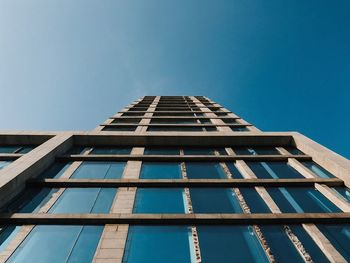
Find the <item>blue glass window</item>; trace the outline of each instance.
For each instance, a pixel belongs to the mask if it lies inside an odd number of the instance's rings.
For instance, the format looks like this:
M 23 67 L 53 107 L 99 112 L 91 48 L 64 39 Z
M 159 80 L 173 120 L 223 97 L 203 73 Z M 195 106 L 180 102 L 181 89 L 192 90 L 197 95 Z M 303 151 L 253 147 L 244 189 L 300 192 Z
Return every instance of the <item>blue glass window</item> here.
M 193 148 L 184 148 L 184 154 L 187 155 L 215 155 L 214 149 L 210 148 L 198 148 L 200 147 L 196 148 L 192 147 Z
M 185 213 L 185 204 L 184 193 L 183 189 L 179 188 L 138 188 L 137 190 L 133 212 L 136 213 Z
M 70 149 L 67 153 L 68 154 L 72 155 L 76 155 L 83 154 L 85 151 L 90 149 L 89 147 L 81 146 L 74 146 L 74 147 Z
M 226 163 L 227 166 L 232 175 L 232 178 L 235 179 L 244 179 L 244 178 L 237 168 L 236 168 L 235 164 L 231 163 Z
M 12 202 L 11 203 L 6 209 L 7 212 L 31 213 L 37 213 L 43 205 L 47 204 L 46 203 L 58 189 L 44 188 L 40 190 L 34 189 L 28 189 L 23 193 L 25 194 L 20 194 L 20 197 Z
M 143 162 L 141 170 L 140 177 L 142 179 L 178 179 L 182 178 L 181 172 L 181 168 L 179 163 L 158 162 Z
M 232 189 L 224 188 L 190 188 L 190 195 L 193 209 L 195 213 L 242 213 L 242 210 L 238 201 Z
M 46 170 L 39 176 L 39 179 L 48 178 L 58 178 L 62 176 L 62 175 L 68 168 L 71 164 L 71 162 L 66 163 L 62 163 L 58 162 L 51 166 Z
M 286 146 L 288 147 L 282 147 L 285 149 L 290 153 L 294 155 L 303 155 L 304 153 L 298 149 L 294 147 L 290 146 Z
M 83 162 L 73 174 L 71 178 L 82 179 L 117 179 L 121 178 L 124 170 L 125 164 L 124 162 Z
M 253 228 L 250 226 L 197 226 L 197 230 L 199 238 L 199 242 L 201 251 L 202 262 L 216 263 L 217 262 L 269 262 L 265 253 L 259 241 L 256 237 Z
M 277 262 L 298 263 L 303 263 L 304 261 L 287 235 L 285 231 L 282 226 L 266 225 L 260 226 L 268 245 L 271 249 L 272 253 L 275 258 Z
M 126 248 L 123 259 L 123 263 L 138 263 L 142 262 L 163 263 L 165 262 L 170 263 L 190 263 L 192 255 L 190 248 L 190 242 L 194 242 L 189 237 L 191 232 L 190 228 L 186 226 L 130 226 L 127 239 Z
M 179 148 L 174 148 L 166 147 L 168 148 L 155 147 L 151 147 L 153 148 L 147 147 L 149 148 L 145 148 L 144 154 L 147 155 L 179 155 L 180 153 L 180 152 Z
M 333 190 L 334 188 L 335 192 L 349 202 L 350 202 L 350 190 L 348 188 L 344 187 L 334 187 Z
M 42 226 L 41 225 L 35 227 L 11 256 L 7 262 L 25 263 L 29 262 L 44 263 L 56 263 L 66 262 L 70 263 L 77 262 L 92 262 L 93 257 L 101 235 L 103 230 L 103 226 L 82 226 L 56 225 Z
M 4 251 L 9 244 L 20 230 L 21 226 L 3 226 L 0 231 L 0 252 Z
M 236 127 L 232 126 L 230 127 L 232 131 L 250 131 L 245 127 Z
M 130 154 L 131 150 L 131 148 L 129 147 L 94 147 L 94 148 L 90 154 L 104 154 L 108 155 L 109 154 L 122 155 L 126 155 Z
M 149 126 L 147 130 L 148 131 L 175 131 L 173 132 L 178 131 L 188 132 L 192 131 L 197 132 L 203 131 L 203 128 L 198 126 Z
M 0 153 L 14 153 L 21 148 L 19 147 L 21 146 L 0 146 Z
M 187 176 L 190 179 L 220 179 L 227 178 L 226 174 L 225 173 L 219 163 L 203 162 L 186 162 L 186 166 Z
M 319 192 L 313 188 L 303 187 L 294 188 L 290 187 L 288 188 L 280 187 L 276 188 L 272 187 L 267 189 L 268 192 L 273 199 L 281 210 L 282 212 L 287 213 L 319 213 L 336 212 L 340 212 L 340 209 L 338 208 L 330 201 Z
M 11 163 L 11 161 L 0 161 L 0 171 L 2 169 Z
M 116 194 L 116 189 L 112 188 L 67 188 L 63 193 L 58 199 L 49 211 L 49 213 L 109 213 L 110 208 L 112 204 Z
M 112 126 L 114 127 L 110 126 L 108 127 L 103 128 L 103 131 L 135 131 L 137 126 Z
M 233 149 L 237 155 L 280 155 L 280 154 L 275 147 L 237 147 Z
M 29 152 L 35 148 L 37 146 L 31 146 L 30 145 L 26 146 L 20 147 L 22 148 L 18 151 L 16 151 L 18 152 L 16 153 L 25 154 Z
M 302 164 L 312 171 L 317 175 L 322 178 L 334 178 L 334 175 L 333 175 L 329 172 L 317 164 L 311 161 L 305 161 L 307 162 L 302 162 Z
M 250 188 L 246 187 L 248 188 L 241 188 L 239 189 L 243 197 L 247 204 L 250 209 L 251 213 L 271 213 L 271 211 L 263 200 L 255 189 L 256 188 Z
M 319 224 L 321 225 L 317 225 L 317 226 L 320 230 L 343 257 L 345 258 L 347 262 L 350 262 L 350 225 L 348 224 Z
M 293 168 L 285 162 L 247 162 L 248 165 L 257 177 L 258 178 L 264 179 L 268 179 L 275 178 L 275 179 L 282 178 L 306 178 L 298 172 Z
M 316 243 L 313 240 L 309 234 L 304 230 L 302 226 L 298 225 L 290 225 L 290 227 L 292 231 L 298 238 L 301 242 L 305 249 L 309 254 L 310 255 L 313 262 L 328 262 L 328 260 Z

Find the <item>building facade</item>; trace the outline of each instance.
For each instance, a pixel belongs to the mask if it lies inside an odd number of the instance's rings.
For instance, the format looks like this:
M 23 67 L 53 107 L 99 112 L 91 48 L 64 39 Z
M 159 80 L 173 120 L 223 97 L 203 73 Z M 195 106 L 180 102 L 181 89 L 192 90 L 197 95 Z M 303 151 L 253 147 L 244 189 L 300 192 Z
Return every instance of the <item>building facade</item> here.
M 93 130 L 86 132 L 0 132 L 0 262 L 123 262 L 128 263 L 151 262 L 346 262 L 350 260 L 350 161 L 342 157 L 297 132 L 263 132 L 222 106 L 203 96 L 146 96 L 129 105 Z

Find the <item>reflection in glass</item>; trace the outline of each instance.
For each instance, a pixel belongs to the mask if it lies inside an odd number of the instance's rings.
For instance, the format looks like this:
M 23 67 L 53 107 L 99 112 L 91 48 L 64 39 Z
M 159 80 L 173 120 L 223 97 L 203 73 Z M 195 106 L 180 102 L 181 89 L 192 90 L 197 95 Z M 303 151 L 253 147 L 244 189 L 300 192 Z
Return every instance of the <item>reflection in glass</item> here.
M 143 179 L 178 179 L 182 178 L 180 164 L 175 162 L 143 162 L 140 174 L 140 178 Z

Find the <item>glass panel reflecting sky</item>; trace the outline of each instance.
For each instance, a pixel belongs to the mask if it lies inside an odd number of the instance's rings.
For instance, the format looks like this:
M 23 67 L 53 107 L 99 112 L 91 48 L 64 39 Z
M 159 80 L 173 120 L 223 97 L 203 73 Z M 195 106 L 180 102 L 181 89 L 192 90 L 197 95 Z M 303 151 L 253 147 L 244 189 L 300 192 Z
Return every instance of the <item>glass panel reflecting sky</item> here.
M 104 154 L 108 155 L 109 154 L 122 155 L 126 155 L 130 154 L 131 150 L 131 147 L 94 147 L 91 153 L 89 154 Z
M 124 253 L 123 262 L 126 263 L 140 263 L 144 262 L 161 263 L 191 263 L 191 257 L 190 242 L 193 242 L 190 236 L 191 231 L 189 227 L 185 226 L 130 226 L 127 239 L 126 250 Z
M 303 176 L 289 165 L 285 162 L 247 162 L 248 165 L 258 178 L 265 179 L 276 178 L 274 179 L 283 178 L 306 178 Z
M 213 263 L 220 262 L 269 262 L 264 251 L 255 235 L 252 227 L 248 226 L 197 226 L 197 230 L 199 238 L 200 249 L 203 262 Z
M 180 154 L 180 150 L 179 148 L 163 147 L 146 147 L 144 153 L 146 155 L 178 155 Z
M 165 189 L 157 188 L 138 188 L 137 191 L 134 206 L 133 213 L 185 213 L 185 207 L 184 190 L 181 188 L 163 188 Z
M 209 162 L 186 162 L 186 166 L 187 176 L 190 179 L 220 179 L 227 178 L 227 177 L 219 163 Z
M 193 209 L 195 213 L 242 213 L 242 210 L 236 197 L 232 189 L 226 188 L 191 188 L 190 193 Z
M 70 178 L 83 179 L 116 179 L 121 178 L 124 170 L 125 164 L 124 162 L 83 162 L 73 174 Z
M 317 175 L 322 178 L 334 178 L 334 175 L 333 175 L 329 172 L 317 164 L 311 161 L 306 161 L 301 163 L 304 165 L 312 171 Z
M 143 162 L 140 174 L 140 178 L 143 179 L 178 179 L 182 178 L 180 164 L 175 162 Z
M 25 263 L 30 262 L 42 263 L 83 262 L 91 262 L 103 230 L 103 226 L 89 226 L 49 225 L 47 226 L 36 226 L 25 239 L 12 255 L 7 262 Z

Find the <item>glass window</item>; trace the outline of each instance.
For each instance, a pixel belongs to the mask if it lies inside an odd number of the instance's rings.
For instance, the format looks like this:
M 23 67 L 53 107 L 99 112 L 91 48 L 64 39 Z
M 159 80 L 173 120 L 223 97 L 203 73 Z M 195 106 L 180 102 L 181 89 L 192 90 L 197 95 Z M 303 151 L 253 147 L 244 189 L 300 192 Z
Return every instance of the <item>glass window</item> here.
M 29 146 L 22 146 L 20 150 L 18 151 L 17 152 L 17 153 L 24 154 L 28 153 L 29 152 L 35 148 L 35 146 L 27 145 Z
M 82 154 L 86 151 L 90 149 L 89 147 L 81 146 L 74 146 L 74 147 L 70 149 L 67 153 L 68 154 L 74 155 L 79 154 L 77 155 Z
M 139 118 L 117 118 L 112 121 L 113 124 L 118 123 L 124 123 L 137 124 L 142 120 Z
M 232 189 L 226 188 L 190 188 L 190 195 L 193 209 L 195 213 L 242 213 L 241 207 Z
M 310 235 L 306 232 L 302 226 L 298 225 L 291 225 L 289 226 L 293 233 L 297 236 L 299 240 L 302 244 L 306 251 L 310 255 L 313 262 L 329 262 L 328 260 L 316 243 L 313 240 Z
M 180 164 L 175 162 L 143 162 L 140 174 L 140 178 L 143 179 L 181 179 L 182 177 Z
M 271 251 L 275 258 L 276 262 L 299 263 L 303 263 L 304 261 L 287 235 L 285 231 L 282 226 L 268 225 L 261 225 L 260 227 L 268 244 L 271 249 Z
M 284 146 L 283 148 L 289 152 L 290 153 L 294 155 L 303 155 L 304 153 L 298 149 L 294 147 L 290 146 Z
M 125 112 L 127 113 L 123 113 L 122 116 L 144 116 L 145 113 L 141 112 L 136 112 L 138 113 L 134 112 Z
M 319 224 L 321 225 L 317 225 L 317 226 L 320 230 L 343 257 L 345 258 L 347 262 L 350 262 L 350 225 L 348 224 Z
M 179 155 L 180 153 L 180 152 L 179 148 L 161 147 L 147 147 L 149 148 L 145 148 L 144 154 L 147 155 Z
M 226 163 L 227 167 L 228 167 L 230 172 L 231 172 L 233 180 L 234 179 L 244 179 L 244 178 L 237 168 L 236 168 L 235 164 L 231 163 Z
M 46 170 L 39 176 L 39 179 L 48 178 L 57 178 L 61 177 L 71 164 L 71 162 L 65 163 L 57 162 L 51 166 Z
M 11 161 L 0 161 L 0 171 L 2 169 L 11 163 Z
M 141 262 L 164 263 L 164 262 L 171 263 L 190 263 L 194 254 L 191 250 L 190 246 L 193 241 L 190 237 L 191 231 L 189 227 L 185 226 L 129 226 L 126 248 L 123 259 L 123 263 L 137 263 Z
M 253 188 L 244 187 L 239 189 L 251 212 L 252 213 L 271 213 L 271 211 L 256 190 Z
M 336 187 L 332 188 L 334 189 L 336 193 L 349 202 L 350 202 L 350 190 L 348 188 L 344 187 Z
M 188 118 L 175 118 L 165 119 L 161 119 L 153 118 L 150 123 L 155 124 L 194 124 L 198 123 L 197 120 L 198 119 L 192 118 L 194 119 Z
M 233 124 L 238 124 L 237 120 L 232 118 L 223 118 L 222 121 L 226 122 L 224 123 Z
M 101 235 L 103 230 L 103 226 L 85 226 L 53 225 L 40 225 L 35 227 L 11 256 L 7 262 L 25 263 L 27 262 L 46 263 L 48 262 L 53 263 L 70 262 L 68 263 L 79 262 L 92 262 L 93 257 Z
M 124 170 L 125 164 L 124 162 L 83 162 L 73 174 L 70 178 L 83 179 L 117 179 L 121 178 Z
M 226 175 L 219 163 L 209 162 L 186 162 L 186 166 L 187 176 L 190 179 L 224 179 L 228 177 Z
M 179 188 L 138 188 L 137 190 L 135 202 L 133 212 L 136 213 L 185 213 L 185 202 L 184 193 L 183 189 Z
M 238 127 L 230 126 L 231 130 L 234 131 L 249 131 L 248 128 L 244 127 Z
M 181 131 L 185 132 L 196 131 L 203 131 L 202 127 L 194 126 L 159 126 L 149 126 L 147 130 L 148 131 Z
M 334 175 L 333 175 L 329 172 L 317 164 L 311 161 L 306 161 L 301 163 L 308 168 L 317 175 L 322 178 L 334 178 Z
M 265 179 L 276 178 L 274 179 L 283 178 L 306 178 L 298 172 L 285 162 L 247 162 L 248 165 L 257 177 L 258 178 Z
M 130 154 L 131 150 L 131 147 L 94 147 L 91 153 L 89 154 L 103 154 L 110 155 L 108 154 L 122 155 L 126 155 Z
M 5 210 L 7 212 L 31 213 L 37 213 L 40 209 L 40 208 L 46 204 L 48 200 L 52 198 L 53 194 L 57 192 L 58 189 L 44 188 L 42 189 L 27 189 L 24 193 L 20 194 L 19 198 L 13 201 Z
M 2 226 L 0 232 L 0 252 L 4 251 L 7 247 L 9 244 L 20 230 L 21 226 Z
M 282 187 L 269 187 L 271 188 L 266 188 L 268 192 L 282 212 L 287 213 L 319 213 L 338 212 L 342 211 L 338 208 L 330 201 L 318 191 L 313 188 L 309 187 L 300 187 L 296 188 L 288 187 L 290 188 Z
M 193 148 L 184 148 L 184 154 L 187 155 L 215 155 L 214 149 L 210 148 L 206 148 L 196 147 L 197 148 L 191 147 Z
M 0 146 L 0 153 L 14 153 L 21 148 L 19 147 L 21 146 Z
M 137 126 L 111 126 L 103 128 L 103 131 L 135 131 Z
M 201 251 L 202 262 L 214 262 L 212 263 L 221 262 L 269 262 L 267 257 L 259 241 L 255 235 L 253 228 L 250 226 L 197 226 L 197 229 Z
M 280 154 L 275 147 L 236 147 L 238 148 L 234 148 L 235 153 L 238 155 L 280 155 Z
M 49 211 L 49 213 L 55 213 L 53 214 L 62 213 L 109 213 L 110 208 L 112 204 L 116 194 L 116 189 L 112 188 L 67 188 L 62 194 L 55 203 Z

